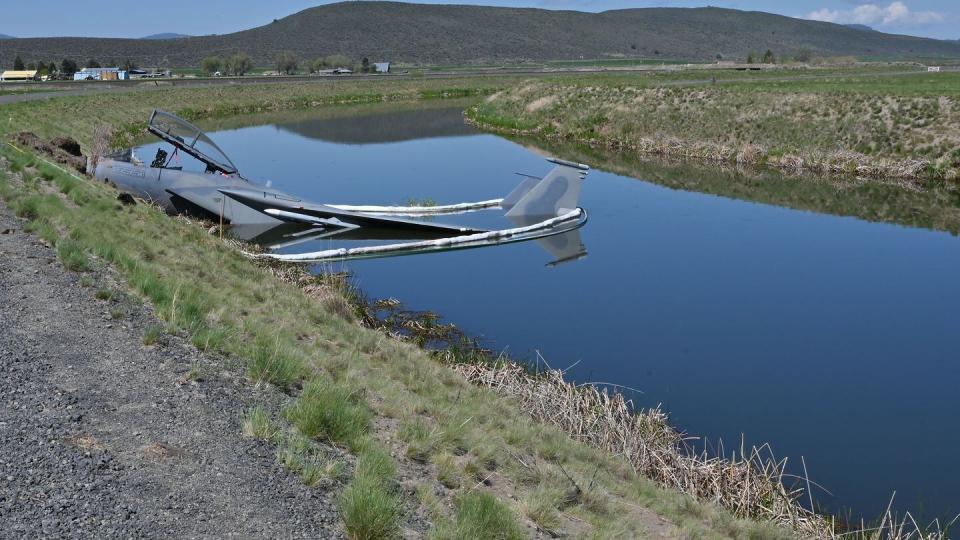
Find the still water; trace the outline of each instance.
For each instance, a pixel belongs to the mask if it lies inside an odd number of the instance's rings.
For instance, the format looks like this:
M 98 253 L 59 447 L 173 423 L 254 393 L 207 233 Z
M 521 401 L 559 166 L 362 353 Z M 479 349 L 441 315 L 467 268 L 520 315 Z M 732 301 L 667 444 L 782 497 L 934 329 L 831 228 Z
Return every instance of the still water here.
M 581 200 L 591 219 L 580 232 L 588 257 L 562 265 L 547 266 L 554 259 L 534 242 L 474 250 L 345 263 L 367 296 L 399 298 L 409 309 L 434 310 L 493 348 L 523 359 L 541 356 L 579 381 L 613 383 L 640 390 L 631 397 L 641 406 L 663 405 L 681 429 L 738 447 L 743 433 L 748 443 L 770 442 L 777 455 L 798 464 L 803 455 L 811 477 L 831 491 L 815 493 L 821 504 L 833 510 L 852 509 L 854 515 L 878 516 L 896 490 L 898 505 L 931 517 L 960 511 L 960 362 L 960 239 L 944 231 L 864 220 L 896 221 L 900 188 L 872 197 L 880 211 L 860 199 L 861 191 L 780 179 L 776 196 L 746 196 L 778 205 L 665 187 L 758 183 L 728 171 L 729 183 L 712 171 L 618 163 L 616 169 L 639 177 L 604 172 L 619 158 L 594 154 Z M 312 118 L 301 115 L 268 119 L 267 125 L 223 129 L 212 135 L 246 177 L 316 201 L 349 204 L 405 204 L 410 198 L 448 203 L 503 197 L 521 180 L 514 171 L 542 175 L 550 168 L 541 151 L 464 126 L 459 108 L 380 112 L 367 108 L 353 116 Z M 912 207 L 900 223 L 927 223 L 951 231 L 958 212 L 948 205 L 935 211 Z M 289 251 L 301 251 L 341 247 L 334 241 L 317 241 Z M 644 180 L 655 176 L 674 179 L 659 184 Z

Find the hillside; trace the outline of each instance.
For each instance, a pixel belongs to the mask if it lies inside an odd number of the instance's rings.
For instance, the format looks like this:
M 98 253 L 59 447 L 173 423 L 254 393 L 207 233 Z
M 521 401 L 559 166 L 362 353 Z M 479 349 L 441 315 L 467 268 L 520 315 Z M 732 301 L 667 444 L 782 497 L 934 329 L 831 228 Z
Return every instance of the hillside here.
M 204 56 L 247 52 L 257 65 L 270 65 L 280 51 L 291 51 L 302 59 L 335 54 L 412 63 L 452 64 L 630 56 L 701 60 L 745 57 L 751 51 L 773 50 L 777 55 L 791 55 L 804 48 L 816 55 L 852 55 L 893 58 L 926 57 L 960 57 L 960 43 L 858 30 L 839 25 L 763 13 L 716 8 L 651 8 L 616 10 L 599 13 L 457 5 L 427 5 L 372 1 L 338 3 L 311 8 L 262 26 L 236 33 L 165 40 L 82 38 L 26 38 L 0 41 L 0 65 L 9 65 L 18 53 L 26 61 L 53 61 L 66 57 L 82 62 L 92 57 L 106 64 L 118 64 L 129 58 L 141 66 L 196 67 Z
M 17 39 L 13 36 L 12 36 L 4 34 L 0 34 L 0 39 Z
M 172 33 L 161 33 L 145 36 L 139 39 L 152 40 L 163 40 L 178 39 L 188 37 L 192 37 L 186 34 Z

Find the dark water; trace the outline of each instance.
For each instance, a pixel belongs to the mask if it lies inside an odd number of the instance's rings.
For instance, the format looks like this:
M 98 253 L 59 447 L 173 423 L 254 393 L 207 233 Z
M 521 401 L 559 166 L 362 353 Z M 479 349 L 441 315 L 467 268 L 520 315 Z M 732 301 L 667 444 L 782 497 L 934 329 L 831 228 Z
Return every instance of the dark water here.
M 941 196 L 905 195 L 901 188 L 844 187 L 775 178 L 749 178 L 738 173 L 624 162 L 622 158 L 554 148 L 561 154 L 675 186 L 776 203 L 780 206 L 676 189 L 595 169 L 587 178 L 581 203 L 591 215 L 581 234 L 589 257 L 551 268 L 545 264 L 553 259 L 534 243 L 345 264 L 368 297 L 396 297 L 412 309 L 432 309 L 492 346 L 524 359 L 539 353 L 554 367 L 568 367 L 577 381 L 609 382 L 642 390 L 633 398 L 640 406 L 661 403 L 681 428 L 738 447 L 741 432 L 749 442 L 767 442 L 798 466 L 803 455 L 812 478 L 833 492 L 816 495 L 830 509 L 852 508 L 855 515 L 878 516 L 896 490 L 898 505 L 931 517 L 960 511 L 960 394 L 960 240 L 950 234 L 920 227 L 865 221 L 869 219 L 956 230 L 957 207 Z M 364 108 L 359 118 L 280 118 L 275 124 L 222 131 L 213 135 L 246 176 L 319 202 L 402 205 L 410 198 L 457 202 L 503 196 L 519 181 L 513 171 L 541 174 L 550 168 L 541 156 L 520 144 L 464 128 L 458 108 L 376 114 Z M 325 240 L 296 248 L 300 251 L 339 246 Z

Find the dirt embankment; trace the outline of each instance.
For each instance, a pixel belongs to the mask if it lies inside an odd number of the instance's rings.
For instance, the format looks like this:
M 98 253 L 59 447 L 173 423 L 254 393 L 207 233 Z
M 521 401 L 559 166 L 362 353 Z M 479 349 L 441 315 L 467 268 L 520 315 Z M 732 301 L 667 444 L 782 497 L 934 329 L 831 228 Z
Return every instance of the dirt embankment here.
M 1 537 L 214 537 L 325 538 L 342 536 L 329 490 L 308 487 L 278 464 L 271 445 L 242 436 L 241 419 L 253 402 L 275 406 L 288 397 L 269 388 L 255 388 L 219 358 L 202 354 L 178 338 L 164 335 L 156 345 L 142 345 L 147 328 L 159 323 L 146 305 L 112 291 L 121 290 L 107 269 L 79 275 L 63 269 L 53 250 L 22 230 L 23 224 L 0 202 L 0 396 L 0 509 Z

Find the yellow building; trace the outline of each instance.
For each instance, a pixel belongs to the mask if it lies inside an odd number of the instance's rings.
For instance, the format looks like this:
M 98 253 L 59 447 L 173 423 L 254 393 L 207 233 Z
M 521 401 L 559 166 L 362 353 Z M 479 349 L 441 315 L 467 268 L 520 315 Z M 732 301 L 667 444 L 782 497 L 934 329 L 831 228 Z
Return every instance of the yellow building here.
M 39 79 L 37 70 L 20 71 L 8 70 L 0 73 L 0 81 L 12 81 L 35 80 Z

